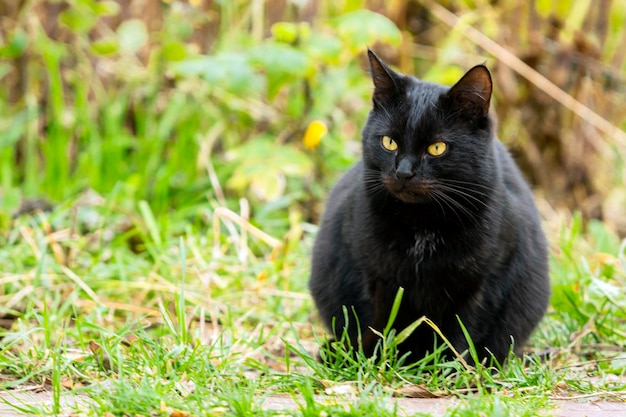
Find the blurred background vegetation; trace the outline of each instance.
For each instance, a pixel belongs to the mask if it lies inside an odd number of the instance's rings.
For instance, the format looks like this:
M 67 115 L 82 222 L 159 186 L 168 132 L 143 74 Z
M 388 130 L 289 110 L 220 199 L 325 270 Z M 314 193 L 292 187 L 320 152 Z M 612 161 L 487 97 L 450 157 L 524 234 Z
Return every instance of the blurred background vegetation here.
M 318 221 L 323 199 L 334 180 L 358 157 L 360 129 L 369 107 L 371 86 L 364 59 L 365 47 L 372 47 L 393 66 L 427 80 L 451 84 L 469 67 L 485 61 L 495 77 L 495 102 L 500 134 L 545 202 L 542 209 L 546 215 L 562 210 L 582 212 L 584 219 L 601 219 L 623 236 L 626 232 L 626 184 L 624 128 L 626 124 L 626 10 L 622 1 L 600 0 L 413 1 L 407 0 L 222 0 L 3 0 L 0 4 L 0 229 L 9 229 L 12 216 L 78 198 L 92 202 L 101 199 L 116 210 L 137 212 L 144 201 L 162 230 L 177 229 L 169 215 L 173 210 L 184 213 L 183 222 L 209 222 L 197 210 L 198 205 L 224 206 L 240 212 L 240 198 L 245 198 L 246 217 L 269 234 L 282 237 L 293 223 Z M 578 116 L 566 106 L 571 101 L 589 111 Z M 543 76 L 555 84 L 548 88 L 539 82 Z M 304 141 L 305 132 L 314 120 L 309 137 Z M 528 70 L 520 75 L 519 64 Z

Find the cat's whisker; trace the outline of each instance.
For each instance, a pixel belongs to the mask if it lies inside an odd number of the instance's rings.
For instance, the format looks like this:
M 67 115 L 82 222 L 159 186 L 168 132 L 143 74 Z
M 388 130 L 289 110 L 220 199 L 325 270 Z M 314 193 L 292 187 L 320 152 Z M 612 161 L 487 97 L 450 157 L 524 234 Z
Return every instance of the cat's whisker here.
M 441 182 L 446 183 L 452 183 L 460 185 L 468 186 L 471 188 L 476 187 L 481 188 L 486 191 L 494 191 L 496 190 L 492 187 L 487 185 L 481 184 L 475 182 L 459 180 L 446 178 L 444 180 L 443 178 L 438 180 Z
M 471 187 L 469 183 L 467 185 L 463 184 L 458 184 L 450 183 L 446 180 L 440 180 L 439 183 L 441 187 L 445 187 L 446 189 L 450 189 L 461 192 L 469 194 L 476 198 L 481 198 L 486 201 L 490 198 L 494 191 L 490 189 L 475 189 Z
M 488 191 L 496 191 L 491 187 L 483 185 L 466 181 L 454 180 L 446 179 L 444 180 L 439 180 L 442 182 L 455 182 L 461 184 L 481 187 Z M 464 191 L 469 192 L 473 194 L 482 196 L 489 197 L 493 194 L 489 193 L 484 193 L 473 189 L 463 188 Z M 508 224 L 512 224 L 508 217 L 502 220 Z M 485 207 L 489 207 L 489 203 L 483 200 L 482 203 Z M 458 193 L 458 189 L 455 188 L 454 190 L 449 190 L 449 191 Z M 447 184 L 450 188 L 451 184 Z M 473 203 L 472 206 L 476 207 Z M 463 198 L 466 200 L 467 202 L 467 198 Z
M 377 185 L 372 187 L 367 187 L 366 190 L 367 191 L 369 195 L 373 195 L 378 194 L 384 192 L 385 187 L 381 185 Z
M 439 199 L 437 198 L 438 196 L 436 191 L 432 193 L 432 198 L 435 203 L 440 207 L 443 214 L 444 220 L 446 216 L 446 211 L 443 206 Z M 448 205 L 449 207 L 449 204 L 445 204 Z M 453 207 L 452 210 L 454 211 Z
M 473 211 L 478 211 L 481 207 L 488 208 L 489 206 L 488 204 L 476 198 L 472 198 L 472 196 L 465 195 L 460 192 L 453 190 L 447 189 L 449 190 L 444 190 L 447 197 L 451 198 L 460 205 L 464 206 L 467 209 Z M 463 204 L 458 200 L 463 199 Z M 459 198 L 454 198 L 453 196 L 457 196 Z
M 474 223 L 474 224 L 479 225 L 478 216 L 477 214 L 470 210 L 458 201 L 451 197 L 441 190 L 435 190 L 432 195 L 441 199 L 453 212 L 459 219 L 462 223 L 462 219 L 458 212 L 464 215 Z
M 375 195 L 384 192 L 385 187 L 382 181 L 380 172 L 375 170 L 365 169 L 364 172 L 363 183 L 367 192 L 371 195 Z
M 488 207 L 488 203 L 477 197 L 471 194 L 473 192 L 481 195 L 486 197 L 487 195 L 483 193 L 472 190 L 464 189 L 462 190 L 450 185 L 447 185 L 443 183 L 439 183 L 438 186 L 442 189 L 450 192 L 454 194 L 458 195 L 474 207 L 477 208 L 474 203 L 478 203 L 485 207 Z
M 463 223 L 463 215 L 472 223 L 478 227 L 480 223 L 474 213 L 469 210 L 450 197 L 444 194 L 440 194 L 440 197 L 452 211 L 454 213 L 461 223 Z
M 433 191 L 430 196 L 432 196 L 434 201 L 440 206 L 445 218 L 446 211 L 443 206 L 442 203 L 444 203 L 452 212 L 457 217 L 460 222 L 462 222 L 462 218 L 461 217 L 457 212 L 454 206 L 450 204 L 450 203 L 446 197 L 443 193 L 437 191 Z
M 447 200 L 453 206 L 476 224 L 480 223 L 477 220 L 478 217 L 476 213 L 460 203 L 456 200 L 445 194 L 442 194 L 443 198 Z

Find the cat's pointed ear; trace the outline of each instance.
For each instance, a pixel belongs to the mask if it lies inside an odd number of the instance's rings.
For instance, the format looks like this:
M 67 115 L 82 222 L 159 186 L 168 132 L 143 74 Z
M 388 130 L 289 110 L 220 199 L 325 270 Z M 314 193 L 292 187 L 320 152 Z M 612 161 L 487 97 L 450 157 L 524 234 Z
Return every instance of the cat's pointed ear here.
M 398 85 L 397 78 L 397 74 L 386 65 L 373 51 L 368 48 L 368 55 L 372 79 L 375 87 L 374 94 L 374 102 L 383 102 L 388 100 L 393 97 L 398 95 L 400 91 Z
M 490 73 L 486 66 L 482 65 L 477 65 L 471 69 L 449 90 L 448 95 L 452 100 L 454 106 L 464 111 L 473 116 L 484 117 L 488 115 L 489 108 L 492 91 L 492 81 Z

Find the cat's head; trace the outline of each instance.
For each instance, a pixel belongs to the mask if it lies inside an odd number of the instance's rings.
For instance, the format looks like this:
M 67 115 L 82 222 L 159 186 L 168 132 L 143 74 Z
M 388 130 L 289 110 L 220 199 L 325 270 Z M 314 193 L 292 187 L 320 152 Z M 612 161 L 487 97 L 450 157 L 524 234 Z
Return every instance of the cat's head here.
M 363 157 L 365 165 L 365 179 L 369 192 L 389 194 L 406 203 L 434 203 L 444 208 L 454 206 L 458 212 L 463 210 L 462 205 L 474 207 L 485 203 L 477 202 L 484 196 L 493 180 L 490 176 L 494 174 L 493 123 L 489 115 L 489 107 L 492 89 L 491 75 L 483 64 L 472 68 L 452 87 L 422 81 L 393 71 L 372 52 L 368 51 L 374 88 L 373 106 L 363 131 Z

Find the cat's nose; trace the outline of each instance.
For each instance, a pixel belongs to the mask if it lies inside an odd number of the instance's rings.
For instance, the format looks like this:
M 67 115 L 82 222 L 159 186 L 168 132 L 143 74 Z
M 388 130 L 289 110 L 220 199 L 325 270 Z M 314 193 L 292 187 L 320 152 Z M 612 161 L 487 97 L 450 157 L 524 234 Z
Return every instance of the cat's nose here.
M 405 158 L 405 159 L 400 160 L 396 169 L 396 173 L 398 177 L 405 180 L 409 179 L 414 176 L 413 167 L 413 165 L 410 160 L 409 160 Z

